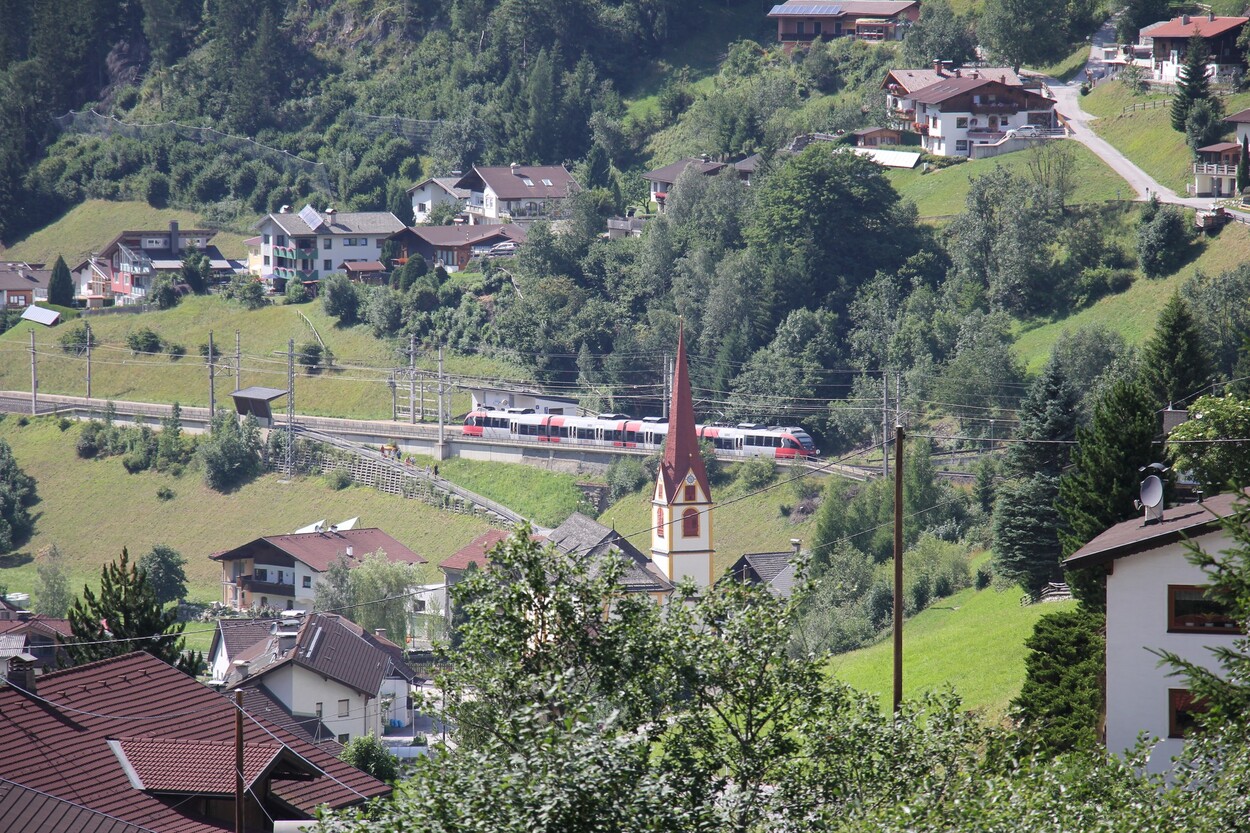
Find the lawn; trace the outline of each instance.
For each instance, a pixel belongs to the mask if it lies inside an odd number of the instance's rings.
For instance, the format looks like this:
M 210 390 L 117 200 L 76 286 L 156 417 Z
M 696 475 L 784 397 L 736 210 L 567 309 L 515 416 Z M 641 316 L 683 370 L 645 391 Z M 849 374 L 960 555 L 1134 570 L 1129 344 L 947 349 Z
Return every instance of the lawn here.
M 297 410 L 305 414 L 365 418 L 390 418 L 392 395 L 387 383 L 390 368 L 402 363 L 399 341 L 376 339 L 365 325 L 341 328 L 314 303 L 295 306 L 275 305 L 251 312 L 218 296 L 186 298 L 176 309 L 160 312 L 95 316 L 90 321 L 97 344 L 92 360 L 93 397 L 208 406 L 208 373 L 198 351 L 213 330 L 217 350 L 233 357 L 235 329 L 240 331 L 243 373 L 240 386 L 257 385 L 286 388 L 286 346 L 292 337 L 297 347 L 314 340 L 313 327 L 334 355 L 337 370 L 310 375 L 299 368 L 295 387 Z M 86 358 L 63 353 L 57 340 L 61 332 L 25 322 L 0 336 L 0 389 L 30 390 L 29 330 L 36 331 L 40 390 L 46 393 L 85 395 Z M 525 378 L 519 367 L 479 356 L 446 354 L 446 372 L 488 378 Z M 144 326 L 158 333 L 164 341 L 184 346 L 187 355 L 174 361 L 167 355 L 135 355 L 126 345 L 127 334 Z M 217 381 L 217 401 L 223 405 L 236 380 L 228 376 Z M 429 350 L 418 357 L 418 367 L 432 371 L 438 366 L 434 352 Z M 453 393 L 452 413 L 468 411 L 468 394 Z M 427 406 L 435 413 L 433 386 L 427 387 Z
M 1198 241 L 1198 256 L 1169 277 L 1153 280 L 1139 276 L 1127 291 L 1103 298 L 1092 305 L 1061 320 L 1050 322 L 1022 332 L 1015 343 L 1015 351 L 1030 371 L 1036 371 L 1044 364 L 1054 345 L 1065 333 L 1093 324 L 1100 324 L 1121 334 L 1131 344 L 1141 344 L 1152 334 L 1159 312 L 1173 293 L 1198 270 L 1211 274 L 1218 274 L 1250 260 L 1250 228 L 1234 223 L 1225 227 L 1217 237 Z
M 1071 53 L 1049 65 L 1038 67 L 1027 67 L 1048 76 L 1063 82 L 1067 82 L 1078 74 L 1084 67 L 1090 56 L 1090 43 L 1082 43 L 1074 47 Z
M 800 519 L 796 512 L 787 517 L 782 510 L 797 506 L 800 501 L 794 486 L 784 482 L 792 477 L 786 468 L 779 468 L 774 489 L 736 501 L 746 490 L 736 483 L 712 486 L 713 498 L 717 505 L 713 512 L 715 557 L 714 570 L 718 575 L 728 568 L 743 554 L 749 552 L 773 552 L 789 550 L 791 538 L 810 539 L 814 529 L 812 517 Z M 617 530 L 645 553 L 649 548 L 652 512 L 651 499 L 653 484 L 649 482 L 643 488 L 612 505 L 598 518 L 600 522 Z M 826 479 L 808 476 L 805 481 L 817 488 L 823 488 Z M 726 467 L 732 477 L 735 467 L 731 465 Z
M 1184 197 L 1187 185 L 1193 182 L 1192 157 L 1183 135 L 1171 127 L 1170 107 L 1165 105 L 1152 109 L 1123 113 L 1122 109 L 1130 104 L 1160 100 L 1168 96 L 1150 96 L 1134 97 L 1117 80 L 1099 86 L 1081 103 L 1084 110 L 1102 116 L 1090 123 L 1096 133 L 1118 149 L 1129 159 L 1162 184 Z M 1250 106 L 1250 92 L 1220 99 L 1227 113 L 1233 113 Z
M 988 159 L 973 160 L 923 174 L 919 168 L 910 170 L 890 169 L 886 175 L 901 196 L 916 203 L 921 217 L 929 218 L 950 217 L 962 212 L 973 179 L 986 174 L 1000 165 L 1022 176 L 1028 176 L 1028 151 L 1022 151 Z M 1127 195 L 1132 192 L 1122 178 L 1107 166 L 1085 146 L 1071 142 L 1077 160 L 1074 178 L 1078 184 L 1071 200 L 1073 204 L 1095 203 L 1117 199 L 1121 193 Z
M 440 474 L 457 484 L 508 507 L 544 526 L 556 527 L 578 509 L 581 494 L 576 485 L 578 481 L 589 478 L 517 464 L 506 464 L 457 458 L 453 458 L 440 463 Z
M 0 584 L 18 592 L 30 592 L 36 573 L 29 557 L 55 542 L 70 566 L 73 590 L 79 590 L 84 583 L 98 584 L 100 566 L 117 557 L 125 546 L 136 559 L 160 542 L 169 545 L 186 557 L 191 598 L 202 601 L 220 600 L 220 567 L 208 556 L 261 535 L 286 533 L 323 518 L 332 523 L 359 515 L 361 526 L 378 526 L 430 561 L 426 578 L 437 579 L 436 564 L 488 529 L 481 519 L 438 510 L 415 500 L 407 500 L 358 486 L 335 492 L 321 478 L 313 477 L 282 484 L 276 475 L 264 475 L 231 495 L 208 490 L 199 472 L 190 469 L 180 477 L 152 472 L 128 475 L 119 458 L 83 461 L 77 458 L 73 446 L 81 428 L 77 423 L 63 432 L 51 418 L 40 418 L 20 427 L 18 418 L 10 414 L 0 422 L 0 438 L 10 444 L 20 467 L 36 479 L 39 502 L 32 508 L 37 520 L 33 537 L 15 553 L 0 558 Z M 163 487 L 174 490 L 175 498 L 162 501 L 156 494 Z
M 1025 642 L 1037 620 L 1045 614 L 1068 609 L 1076 602 L 1059 602 L 1022 607 L 1019 602 L 1023 591 L 1016 587 L 1005 590 L 969 588 L 930 607 L 904 623 L 904 697 L 911 698 L 952 687 L 963 700 L 964 706 L 981 712 L 987 719 L 997 722 L 1006 715 L 1011 700 L 1019 694 L 1024 678 Z M 880 696 L 883 710 L 891 707 L 893 642 L 888 638 L 878 644 L 832 658 L 827 667 L 835 677 L 857 689 Z
M 138 201 L 119 201 L 89 200 L 72 209 L 57 221 L 15 243 L 1 254 L 4 260 L 52 263 L 61 254 L 71 268 L 83 260 L 93 251 L 99 251 L 118 234 L 126 230 L 167 229 L 170 221 L 177 221 L 182 228 L 196 228 L 204 225 L 199 215 L 190 211 L 175 209 L 158 209 Z M 244 241 L 248 235 L 222 230 L 211 241 L 227 257 L 243 259 L 247 256 Z

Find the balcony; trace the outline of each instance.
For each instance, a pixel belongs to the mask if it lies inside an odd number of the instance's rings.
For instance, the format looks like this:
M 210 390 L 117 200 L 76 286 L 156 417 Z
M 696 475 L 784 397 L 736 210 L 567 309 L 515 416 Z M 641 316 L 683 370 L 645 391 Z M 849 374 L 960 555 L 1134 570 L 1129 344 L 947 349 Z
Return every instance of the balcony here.
M 1014 114 L 1018 112 L 1020 108 L 1015 102 L 982 102 L 980 103 L 973 103 L 970 107 L 970 112 L 978 114 Z
M 253 593 L 282 596 L 295 596 L 295 583 L 282 583 L 259 580 L 252 575 L 243 575 L 238 578 L 238 583 L 243 589 Z
M 809 33 L 783 32 L 779 34 L 779 40 L 783 43 L 804 43 L 813 41 L 818 38 L 822 37 L 822 33 Z
M 1233 164 L 1199 163 L 1193 163 L 1193 172 L 1196 174 L 1205 174 L 1223 176 L 1236 176 L 1237 165 Z
M 296 251 L 294 247 L 280 246 L 275 245 L 272 248 L 274 256 L 289 259 L 297 259 Z

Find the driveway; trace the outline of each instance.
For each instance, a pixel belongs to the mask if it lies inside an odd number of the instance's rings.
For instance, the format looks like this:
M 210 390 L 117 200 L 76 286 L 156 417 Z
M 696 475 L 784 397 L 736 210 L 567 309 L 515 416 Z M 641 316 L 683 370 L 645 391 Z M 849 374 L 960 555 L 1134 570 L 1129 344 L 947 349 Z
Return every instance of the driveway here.
M 1093 132 L 1089 122 L 1097 118 L 1081 109 L 1080 81 L 1087 74 L 1098 79 L 1105 71 L 1103 60 L 1103 45 L 1116 43 L 1114 18 L 1104 23 L 1092 39 L 1091 54 L 1084 71 L 1067 84 L 1051 79 L 1045 79 L 1057 101 L 1056 108 L 1064 117 L 1072 132 L 1072 137 L 1087 147 L 1125 180 L 1134 191 L 1138 200 L 1145 200 L 1156 194 L 1161 202 L 1209 210 L 1216 203 L 1210 198 L 1194 198 L 1182 196 L 1163 186 L 1132 162 L 1113 146 Z

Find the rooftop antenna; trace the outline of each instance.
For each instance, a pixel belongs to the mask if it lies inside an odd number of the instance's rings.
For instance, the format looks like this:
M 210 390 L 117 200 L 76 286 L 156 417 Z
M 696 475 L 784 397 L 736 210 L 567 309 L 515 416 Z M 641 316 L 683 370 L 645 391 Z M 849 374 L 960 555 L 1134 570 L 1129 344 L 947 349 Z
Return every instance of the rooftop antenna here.
M 1141 469 L 1142 472 L 1151 471 L 1141 483 L 1139 493 L 1139 500 L 1135 502 L 1135 507 L 1144 511 L 1144 521 L 1147 525 L 1161 522 L 1162 518 L 1164 495 L 1164 484 L 1160 475 L 1169 470 L 1160 463 L 1155 463 Z

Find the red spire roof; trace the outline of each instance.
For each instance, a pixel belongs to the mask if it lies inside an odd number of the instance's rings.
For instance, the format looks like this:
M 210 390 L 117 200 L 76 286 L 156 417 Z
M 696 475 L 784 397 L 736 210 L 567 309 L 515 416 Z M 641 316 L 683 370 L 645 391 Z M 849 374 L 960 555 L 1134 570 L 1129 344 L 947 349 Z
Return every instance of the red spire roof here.
M 704 495 L 710 499 L 710 489 L 706 472 L 700 453 L 699 440 L 696 428 L 684 341 L 684 331 L 679 325 L 679 335 L 666 444 L 660 469 L 664 481 L 665 499 L 670 505 L 678 495 L 678 490 L 688 473 L 693 473 Z

